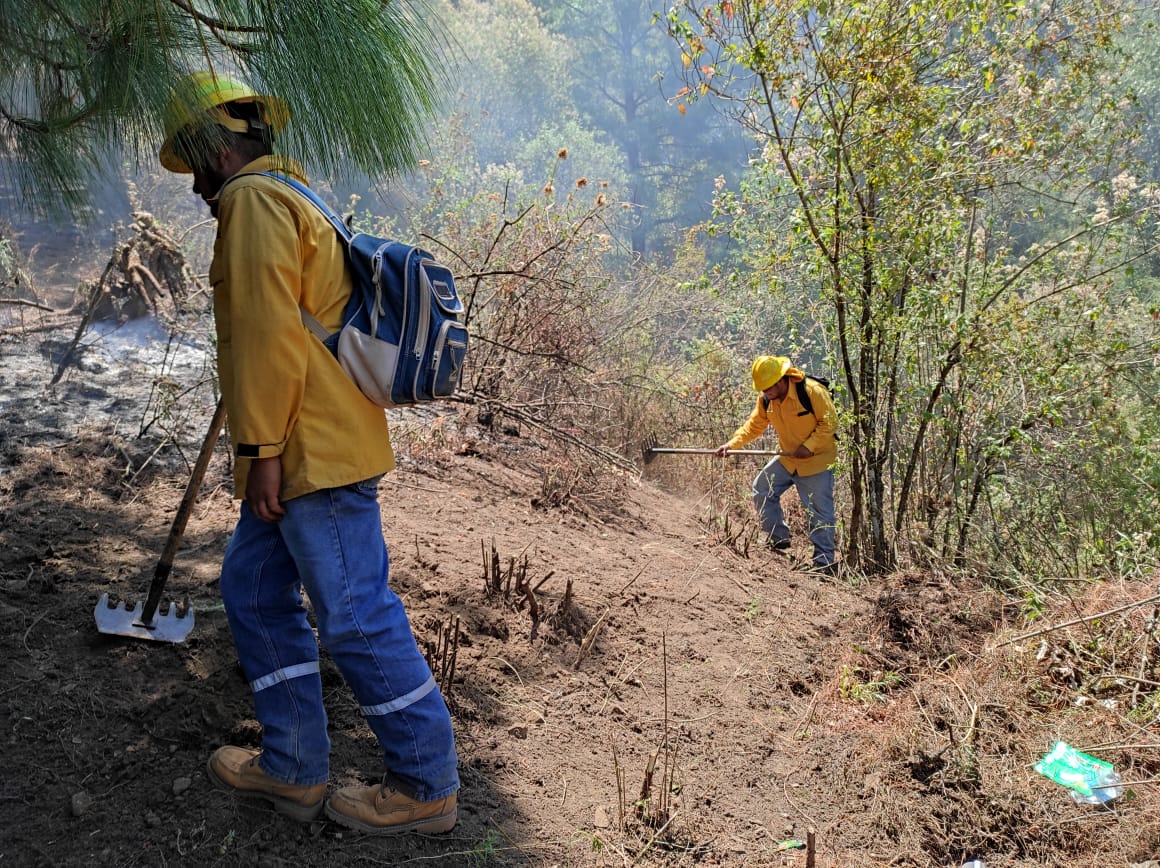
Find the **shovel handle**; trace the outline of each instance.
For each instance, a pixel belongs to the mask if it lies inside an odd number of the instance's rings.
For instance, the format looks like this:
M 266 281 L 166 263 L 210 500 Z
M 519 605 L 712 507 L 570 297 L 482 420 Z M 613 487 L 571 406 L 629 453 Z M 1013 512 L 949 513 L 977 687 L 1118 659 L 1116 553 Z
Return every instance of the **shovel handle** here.
M 183 497 L 173 521 L 166 543 L 156 568 L 139 621 L 146 626 L 151 626 L 162 595 L 197 495 L 199 491 L 215 447 L 225 422 L 226 414 L 224 401 L 220 398 L 196 460 Z

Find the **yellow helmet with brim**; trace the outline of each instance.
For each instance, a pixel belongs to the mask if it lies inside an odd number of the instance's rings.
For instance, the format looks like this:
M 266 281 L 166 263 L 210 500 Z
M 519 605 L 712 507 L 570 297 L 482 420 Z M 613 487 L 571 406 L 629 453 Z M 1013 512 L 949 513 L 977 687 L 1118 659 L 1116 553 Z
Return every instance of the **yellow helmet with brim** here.
M 248 134 L 260 130 L 263 124 L 271 132 L 279 132 L 288 122 L 290 115 L 286 102 L 278 97 L 259 93 L 240 80 L 212 71 L 192 73 L 174 90 L 165 114 L 164 127 L 166 136 L 158 154 L 163 168 L 176 173 L 188 174 L 193 171 L 175 145 L 179 134 L 192 127 L 210 123 L 239 134 Z M 224 107 L 232 103 L 254 103 L 258 105 L 257 120 L 231 116 Z
M 755 390 L 762 392 L 774 385 L 783 378 L 791 367 L 788 357 L 766 356 L 760 356 L 753 361 L 751 369 L 751 376 Z

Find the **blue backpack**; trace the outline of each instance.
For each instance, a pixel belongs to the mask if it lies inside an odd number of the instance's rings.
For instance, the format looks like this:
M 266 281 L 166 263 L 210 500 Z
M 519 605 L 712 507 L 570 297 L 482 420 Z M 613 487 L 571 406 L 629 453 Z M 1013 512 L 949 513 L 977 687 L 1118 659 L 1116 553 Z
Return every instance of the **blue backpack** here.
M 271 172 L 259 172 L 289 186 L 306 198 L 332 223 L 345 249 L 352 274 L 352 291 L 339 330 L 331 335 L 311 313 L 301 309 L 302 323 L 326 345 L 366 397 L 381 407 L 394 407 L 452 397 L 458 387 L 467 352 L 468 334 L 464 321 L 464 308 L 456 290 L 452 273 L 420 248 L 355 232 L 308 187 L 286 176 Z

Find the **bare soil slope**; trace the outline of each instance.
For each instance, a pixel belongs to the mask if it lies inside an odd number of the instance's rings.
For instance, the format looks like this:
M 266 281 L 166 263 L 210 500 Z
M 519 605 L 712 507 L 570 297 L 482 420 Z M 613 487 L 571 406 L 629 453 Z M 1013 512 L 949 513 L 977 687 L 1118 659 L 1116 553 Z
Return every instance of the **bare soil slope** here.
M 226 450 L 217 452 L 169 584 L 173 596 L 190 598 L 197 626 L 184 646 L 101 636 L 92 613 L 102 591 L 129 600 L 143 598 L 210 409 L 206 388 L 181 393 L 152 425 L 144 404 L 156 382 L 130 359 L 91 350 L 55 389 L 44 388 L 70 333 L 24 327 L 0 335 L 0 697 L 4 736 L 0 864 L 39 866 L 366 865 L 805 865 L 807 852 L 783 843 L 816 830 L 816 865 L 958 865 L 969 856 L 997 865 L 1125 865 L 1146 860 L 1157 850 L 1155 799 L 1146 787 L 1115 812 L 1080 808 L 1029 768 L 1051 739 L 1123 731 L 1116 711 L 1093 704 L 1040 721 L 1026 698 L 1036 696 L 1043 714 L 1070 706 L 1034 645 L 979 656 L 1016 613 L 970 580 L 909 573 L 864 583 L 816 578 L 774 553 L 743 553 L 716 538 L 704 521 L 704 503 L 672 495 L 646 479 L 610 472 L 593 485 L 568 475 L 555 448 L 516 434 L 483 434 L 454 409 L 395 418 L 401 467 L 381 484 L 382 511 L 393 560 L 392 577 L 452 705 L 461 759 L 461 824 L 447 837 L 372 840 L 322 822 L 303 827 L 211 787 L 203 763 L 220 743 L 258 745 L 259 734 L 216 591 L 217 567 L 235 516 Z M 333 665 L 325 664 L 336 784 L 380 775 L 373 740 Z M 796 556 L 808 554 L 799 529 Z M 748 478 L 756 464 L 730 470 Z

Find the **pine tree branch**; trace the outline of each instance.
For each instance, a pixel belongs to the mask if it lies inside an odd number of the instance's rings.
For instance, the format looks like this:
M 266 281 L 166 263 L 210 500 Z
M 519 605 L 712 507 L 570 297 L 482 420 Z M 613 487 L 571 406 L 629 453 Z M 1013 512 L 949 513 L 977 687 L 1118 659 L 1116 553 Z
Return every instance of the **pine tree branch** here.
M 170 4 L 181 10 L 200 23 L 210 28 L 214 35 L 220 39 L 219 32 L 259 34 L 265 32 L 266 28 L 255 25 L 235 25 L 210 16 L 197 10 L 193 5 L 183 0 L 169 0 Z

